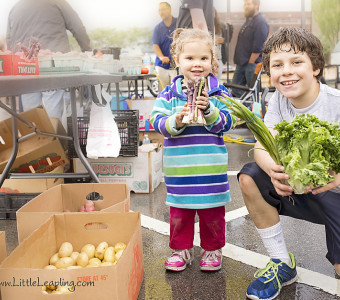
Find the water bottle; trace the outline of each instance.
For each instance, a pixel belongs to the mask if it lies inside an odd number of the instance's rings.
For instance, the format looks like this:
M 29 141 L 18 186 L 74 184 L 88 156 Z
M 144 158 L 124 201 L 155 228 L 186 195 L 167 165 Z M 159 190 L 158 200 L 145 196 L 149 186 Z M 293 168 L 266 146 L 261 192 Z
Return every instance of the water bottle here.
M 144 135 L 143 144 L 151 143 L 150 142 L 150 140 L 147 134 Z
M 150 74 L 151 72 L 152 66 L 151 57 L 147 54 L 149 53 L 145 53 L 144 57 L 143 55 L 142 63 L 143 67 L 148 68 Z

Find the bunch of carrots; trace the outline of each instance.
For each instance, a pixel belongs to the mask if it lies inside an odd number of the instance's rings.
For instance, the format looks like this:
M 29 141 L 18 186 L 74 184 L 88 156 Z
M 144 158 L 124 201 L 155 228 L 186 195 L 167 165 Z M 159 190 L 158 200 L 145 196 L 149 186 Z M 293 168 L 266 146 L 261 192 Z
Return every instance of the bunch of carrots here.
M 196 98 L 201 95 L 204 88 L 205 78 L 203 77 L 201 78 L 196 78 L 195 82 L 189 79 L 188 82 L 188 101 L 187 101 L 189 109 L 189 113 L 188 115 L 184 117 L 182 122 L 186 124 L 206 124 L 206 122 L 202 110 L 197 107 L 196 102 Z

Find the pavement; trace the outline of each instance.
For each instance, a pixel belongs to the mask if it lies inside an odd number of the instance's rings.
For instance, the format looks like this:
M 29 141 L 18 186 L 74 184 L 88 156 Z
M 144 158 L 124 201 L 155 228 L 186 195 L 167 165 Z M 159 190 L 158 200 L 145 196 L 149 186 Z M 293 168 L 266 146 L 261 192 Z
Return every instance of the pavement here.
M 131 211 L 141 211 L 142 217 L 142 230 L 144 265 L 144 277 L 139 294 L 138 300 L 150 299 L 199 300 L 215 300 L 226 299 L 231 300 L 246 299 L 246 290 L 256 270 L 265 266 L 269 259 L 252 221 L 245 207 L 237 180 L 235 176 L 245 163 L 253 160 L 252 146 L 235 143 L 226 143 L 229 154 L 229 165 L 228 169 L 232 200 L 226 207 L 226 229 L 227 243 L 223 250 L 223 261 L 222 270 L 215 272 L 202 272 L 199 268 L 200 255 L 199 238 L 197 231 L 194 242 L 194 262 L 182 272 L 172 272 L 164 270 L 164 262 L 171 252 L 168 246 L 169 238 L 169 207 L 165 206 L 166 188 L 163 181 L 152 194 L 139 194 L 131 193 Z M 275 299 L 282 300 L 331 300 L 340 299 L 340 280 L 336 279 L 334 269 L 325 257 L 327 251 L 326 247 L 324 227 L 299 220 L 295 220 L 287 217 L 282 217 L 281 220 L 288 250 L 295 255 L 299 277 L 297 282 L 282 289 L 281 294 Z M 8 255 L 17 245 L 16 220 L 0 220 L 0 230 L 6 231 L 7 247 Z M 250 132 L 243 127 L 230 132 L 244 138 L 252 138 Z

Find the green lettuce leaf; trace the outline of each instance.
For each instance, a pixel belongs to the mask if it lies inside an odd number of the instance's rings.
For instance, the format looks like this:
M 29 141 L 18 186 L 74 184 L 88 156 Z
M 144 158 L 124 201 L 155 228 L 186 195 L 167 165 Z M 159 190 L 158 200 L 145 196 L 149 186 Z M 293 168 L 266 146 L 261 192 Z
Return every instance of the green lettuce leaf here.
M 295 117 L 293 121 L 289 123 L 285 120 L 277 124 L 274 128 L 278 133 L 275 137 L 275 139 L 280 159 L 285 169 L 285 171 L 291 178 L 287 181 L 293 188 L 295 193 L 299 194 L 304 193 L 305 187 L 311 184 L 314 186 L 323 186 L 334 179 L 327 171 L 332 170 L 339 174 L 340 170 L 340 131 L 338 122 L 332 123 L 320 120 L 315 115 L 300 115 Z

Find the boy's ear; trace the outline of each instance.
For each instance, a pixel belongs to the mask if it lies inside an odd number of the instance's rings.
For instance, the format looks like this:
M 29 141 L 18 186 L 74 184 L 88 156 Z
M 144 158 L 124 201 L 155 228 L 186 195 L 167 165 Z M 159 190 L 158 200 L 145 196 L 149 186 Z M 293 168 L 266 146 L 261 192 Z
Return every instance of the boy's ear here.
M 320 74 L 321 70 L 319 69 L 317 69 L 313 71 L 313 76 L 316 77 Z

